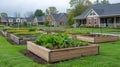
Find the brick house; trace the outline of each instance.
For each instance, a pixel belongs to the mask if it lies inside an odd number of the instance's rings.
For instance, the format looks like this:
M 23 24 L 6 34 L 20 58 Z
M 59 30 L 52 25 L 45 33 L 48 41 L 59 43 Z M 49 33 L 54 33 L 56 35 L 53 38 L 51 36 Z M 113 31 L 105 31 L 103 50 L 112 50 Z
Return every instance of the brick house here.
M 81 14 L 81 15 L 74 18 L 76 21 L 76 25 L 79 26 L 92 26 L 107 27 L 120 27 L 120 3 L 116 4 L 114 4 L 102 5 L 92 6 L 85 10 L 85 12 Z
M 46 18 L 50 23 L 48 24 L 51 26 L 63 26 L 67 25 L 67 14 L 63 13 L 58 13 L 60 14 L 52 14 L 38 17 L 35 17 L 34 20 L 35 25 L 43 25 L 45 21 Z
M 60 14 L 54 14 L 48 15 L 48 19 L 51 23 L 48 25 L 55 26 L 66 26 L 67 24 L 67 14 L 63 13 L 58 13 Z

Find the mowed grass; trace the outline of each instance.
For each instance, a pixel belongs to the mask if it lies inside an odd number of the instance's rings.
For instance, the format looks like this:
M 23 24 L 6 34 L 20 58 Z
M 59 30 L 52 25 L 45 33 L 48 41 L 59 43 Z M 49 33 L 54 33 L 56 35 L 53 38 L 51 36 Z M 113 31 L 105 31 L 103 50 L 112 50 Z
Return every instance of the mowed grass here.
M 26 48 L 26 46 L 14 46 L 7 42 L 5 38 L 1 36 L 0 37 L 0 67 L 120 67 L 120 38 L 119 40 L 115 42 L 103 43 L 99 43 L 100 48 L 100 52 L 99 55 L 93 56 L 89 56 L 78 58 L 72 59 L 65 61 L 60 62 L 53 64 L 46 64 L 44 65 L 38 64 L 34 62 L 30 59 L 26 57 L 20 53 L 21 50 L 25 50 Z
M 99 33 L 97 32 L 102 33 L 111 33 L 116 32 L 116 33 L 120 32 L 120 29 L 108 28 L 87 28 L 84 27 L 80 28 L 72 28 L 68 30 L 65 31 L 68 32 L 74 33 L 81 32 L 96 32 Z
M 26 49 L 26 46 L 14 46 L 7 42 L 5 38 L 1 36 L 0 37 L 0 67 L 33 67 L 38 66 L 36 67 L 40 67 L 42 66 L 34 62 L 28 58 L 24 56 L 24 55 L 20 53 L 20 51 Z

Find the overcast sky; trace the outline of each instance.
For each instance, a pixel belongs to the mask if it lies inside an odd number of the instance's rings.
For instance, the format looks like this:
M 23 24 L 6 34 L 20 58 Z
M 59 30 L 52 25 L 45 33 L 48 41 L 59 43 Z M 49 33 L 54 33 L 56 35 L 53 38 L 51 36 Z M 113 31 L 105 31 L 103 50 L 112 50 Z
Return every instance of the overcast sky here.
M 33 11 L 33 12 L 37 9 L 42 9 L 43 11 L 50 6 L 55 6 L 58 10 L 60 12 L 66 12 L 66 8 L 67 9 L 70 7 L 69 2 L 71 0 L 0 0 L 0 13 L 3 12 L 7 12 L 9 16 L 14 16 L 15 11 L 16 12 L 20 12 L 23 16 L 26 12 L 30 12 Z M 111 4 L 112 3 L 120 3 L 120 0 L 109 0 Z M 96 0 L 91 0 L 93 2 Z

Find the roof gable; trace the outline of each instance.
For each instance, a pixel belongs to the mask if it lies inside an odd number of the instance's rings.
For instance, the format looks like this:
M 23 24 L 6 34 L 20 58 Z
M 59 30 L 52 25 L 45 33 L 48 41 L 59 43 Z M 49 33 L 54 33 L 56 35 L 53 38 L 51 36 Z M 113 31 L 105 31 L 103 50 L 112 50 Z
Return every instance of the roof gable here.
M 105 16 L 118 15 L 120 15 L 120 3 L 116 4 L 107 4 L 103 5 L 91 6 L 90 8 L 86 9 L 86 11 L 81 15 L 74 18 L 75 19 L 79 19 L 86 18 L 86 15 L 92 8 L 100 17 Z
M 92 8 L 86 15 L 85 17 L 88 17 L 99 16 Z

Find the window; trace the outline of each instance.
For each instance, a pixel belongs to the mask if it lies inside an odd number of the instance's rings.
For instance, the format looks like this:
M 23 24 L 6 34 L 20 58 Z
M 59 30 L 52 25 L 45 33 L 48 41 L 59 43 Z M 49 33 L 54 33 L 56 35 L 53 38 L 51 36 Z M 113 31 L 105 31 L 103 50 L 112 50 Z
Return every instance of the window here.
M 88 19 L 88 24 L 91 24 L 91 19 Z
M 95 25 L 97 21 L 95 20 L 97 19 L 94 19 L 94 23 Z

